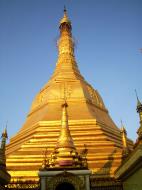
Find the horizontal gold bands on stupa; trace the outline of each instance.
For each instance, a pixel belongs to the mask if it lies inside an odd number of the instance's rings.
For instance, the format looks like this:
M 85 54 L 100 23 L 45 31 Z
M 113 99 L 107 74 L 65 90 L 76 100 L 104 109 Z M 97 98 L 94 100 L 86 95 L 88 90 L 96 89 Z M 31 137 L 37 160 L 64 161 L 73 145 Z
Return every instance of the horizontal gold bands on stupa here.
M 110 164 L 108 165 L 113 165 L 117 166 L 119 162 L 120 164 L 121 160 L 121 157 L 117 158 L 119 157 L 114 157 L 114 158 L 110 160 L 111 159 L 106 158 L 106 159 L 101 158 L 97 160 L 92 159 L 94 158 L 90 159 L 92 158 L 87 158 L 88 163 L 92 169 L 92 167 L 93 167 L 97 168 L 95 167 L 99 165 L 100 166 Z M 43 159 L 42 161 L 42 159 L 40 160 L 35 161 L 37 160 L 28 161 L 30 160 L 26 161 L 26 160 L 19 161 L 15 160 L 13 161 L 12 159 L 12 162 L 8 162 L 7 165 L 8 169 L 10 166 L 10 169 L 12 165 L 13 167 L 17 166 L 24 166 L 24 167 L 28 166 L 29 168 L 29 169 L 34 166 L 36 166 L 36 168 L 40 168 L 42 164 Z M 70 160 L 70 158 L 67 159 Z M 115 158 L 115 162 L 114 160 Z M 17 167 L 16 168 L 17 171 Z
M 79 131 L 85 131 L 89 130 L 93 131 L 96 130 L 100 130 L 101 128 L 100 126 L 96 126 L 96 124 L 88 124 L 80 125 L 82 124 L 78 125 L 77 124 L 75 125 L 69 125 L 69 127 L 71 131 L 76 131 L 74 132 Z M 38 129 L 36 129 L 36 132 L 59 132 L 61 127 L 61 122 L 60 125 L 54 126 L 55 127 L 51 126 L 46 126 L 42 127 L 44 126 L 41 127 L 40 125 Z
M 89 130 L 85 129 L 87 130 L 80 130 L 82 131 L 76 130 L 75 132 L 71 130 L 70 130 L 72 137 L 79 136 L 87 136 L 89 135 L 94 136 L 92 135 L 96 136 L 100 136 L 105 134 L 104 133 L 103 131 L 94 129 L 95 130 L 91 130 L 87 129 Z M 40 132 L 42 131 L 39 132 L 35 134 L 34 134 L 32 138 L 35 139 L 35 138 L 39 138 L 43 137 L 41 138 L 48 137 L 56 137 L 56 139 L 59 135 L 59 132 L 58 132 L 51 131 L 53 132 L 46 131 L 48 132 L 44 131 Z
M 34 151 L 32 147 L 31 149 L 26 149 L 20 150 L 16 152 L 15 153 L 10 155 L 7 159 L 11 158 L 12 157 L 24 157 L 22 156 L 26 157 L 24 156 L 29 157 L 42 157 L 45 150 L 46 149 L 34 149 Z M 121 153 L 123 151 L 114 147 L 101 147 L 97 146 L 95 147 L 89 147 L 89 150 L 88 155 L 92 154 L 94 155 L 103 154 L 107 153 L 105 154 L 109 155 L 108 152 L 110 152 L 110 155 L 114 150 L 115 149 L 120 155 Z M 54 146 L 53 148 L 48 148 L 48 155 L 50 155 L 50 154 L 53 150 Z M 82 150 L 82 147 L 79 149 L 76 150 L 79 152 L 83 151 Z
M 73 136 L 77 134 L 78 135 L 82 133 L 84 131 L 85 134 L 87 130 L 89 135 L 90 132 L 90 134 L 94 131 L 96 131 L 96 134 L 99 134 L 99 130 L 103 127 L 101 127 L 98 125 L 96 125 L 96 120 L 92 119 L 94 120 L 75 120 L 70 122 L 73 124 L 70 127 L 72 135 Z M 59 132 L 60 128 L 60 125 L 61 121 L 57 121 L 58 124 L 54 125 L 57 122 L 51 121 L 48 122 L 44 121 L 39 121 L 35 126 L 28 128 L 27 132 L 28 134 L 31 129 L 31 133 L 28 135 L 31 135 L 34 128 L 35 131 L 34 136 L 41 133 L 43 130 L 43 132 L 48 134 L 49 135 L 51 131 L 52 133 L 56 132 L 55 135 L 56 133 L 55 137 L 58 137 Z M 11 149 L 14 142 L 14 145 L 13 149 L 16 149 L 16 143 L 18 148 L 19 144 L 20 143 L 22 143 L 26 141 L 26 137 L 25 137 L 22 139 L 22 132 L 24 136 L 26 135 L 26 130 L 24 134 L 21 130 L 20 136 L 18 134 L 15 139 L 13 137 L 13 144 L 11 140 Z M 106 126 L 104 126 L 103 129 L 104 132 L 107 129 L 109 135 L 109 129 L 111 132 L 111 128 Z M 114 132 L 113 138 L 111 139 L 115 138 L 117 132 L 118 135 L 118 131 L 113 129 L 112 131 L 112 135 Z M 19 143 L 18 135 L 21 139 Z M 86 123 L 85 127 L 83 127 L 85 123 Z M 27 137 L 27 141 L 28 139 L 30 137 Z M 73 125 L 74 123 L 75 125 L 74 127 Z M 79 123 L 79 125 L 76 124 Z M 82 121 L 82 125 L 81 123 Z M 37 136 L 36 138 L 38 138 Z M 40 126 L 41 125 L 43 126 Z M 36 133 L 38 134 L 35 134 Z M 120 137 L 119 138 L 120 140 Z
M 26 154 L 30 156 L 31 155 L 43 155 L 43 152 L 46 150 L 44 149 L 48 147 L 46 145 L 45 148 L 41 147 L 40 149 L 40 147 L 36 148 L 37 147 L 27 148 L 21 149 L 13 154 L 13 155 L 11 153 L 10 157 L 7 157 L 7 161 L 8 159 L 9 158 L 14 155 L 14 156 L 18 155 L 22 156 L 26 155 Z M 108 150 L 110 153 L 115 149 L 113 148 L 117 149 L 114 147 L 108 146 L 100 147 L 98 146 L 94 148 L 93 147 L 89 147 L 88 154 L 88 155 L 92 153 L 93 154 L 95 154 L 99 152 L 100 153 L 105 153 L 106 151 L 107 155 L 110 155 L 108 154 Z M 48 154 L 50 154 L 53 150 L 54 149 L 48 149 Z M 79 149 L 76 150 L 79 152 L 83 151 L 82 150 L 82 147 Z M 123 150 L 119 150 L 121 154 L 122 151 Z
M 58 136 L 59 132 L 61 124 L 61 120 L 58 120 L 54 121 L 40 121 L 29 127 L 24 130 L 19 131 L 19 133 L 15 136 L 10 139 L 10 147 L 8 144 L 7 149 L 7 154 L 11 152 L 12 151 L 16 150 L 17 148 L 18 147 L 29 139 L 34 135 L 32 134 L 38 133 L 40 128 L 43 127 L 45 132 L 49 133 L 50 131 L 57 132 L 57 134 Z M 74 129 L 73 130 L 74 132 L 77 128 L 77 126 L 80 126 L 80 130 L 84 130 L 85 128 L 81 126 L 83 126 L 87 124 L 91 126 L 97 123 L 95 119 L 87 119 L 85 120 L 69 120 L 69 122 L 71 125 L 75 125 Z M 88 129 L 88 126 L 86 126 L 86 129 Z M 92 131 L 94 128 L 95 127 L 92 127 Z
M 11 166 L 8 165 L 7 167 L 8 171 L 20 171 L 24 169 L 27 173 L 29 171 L 36 170 L 38 172 L 41 167 L 42 167 L 42 163 L 38 163 L 37 165 L 32 165 L 32 162 L 31 165 L 26 165 L 24 162 L 24 166 L 20 165 L 19 165 L 15 167 L 11 165 Z
M 29 158 L 27 155 L 12 155 L 7 159 L 7 163 L 11 160 L 15 160 L 13 159 L 18 160 L 16 159 L 25 160 L 23 159 L 28 160 L 30 160 L 37 159 L 37 160 L 41 158 L 42 158 L 43 161 L 43 155 L 38 156 L 34 155 L 36 156 L 31 155 L 31 157 L 29 154 Z M 106 153 L 108 152 L 99 152 L 101 153 L 96 154 L 98 153 L 91 153 L 93 154 L 89 153 L 87 157 L 87 158 L 91 157 L 92 158 L 95 160 L 99 158 L 102 158 L 100 159 L 104 158 L 108 158 L 110 156 Z M 116 153 L 112 156 L 113 158 L 119 156 L 120 158 L 121 154 L 122 153 L 117 152 L 119 153 Z
M 93 135 L 95 136 L 90 136 L 90 139 L 88 134 L 88 136 L 85 136 L 87 135 L 81 136 L 77 135 L 73 137 L 74 142 L 77 143 L 75 142 L 86 141 L 91 141 L 89 142 L 94 141 L 92 142 L 100 140 L 101 141 L 106 141 L 104 140 L 108 141 L 107 140 L 106 136 L 102 135 L 98 136 Z M 44 137 L 46 136 L 38 136 L 37 138 L 32 138 L 29 143 L 32 142 L 34 142 L 38 140 L 39 141 L 41 140 L 41 142 L 45 141 L 46 143 L 51 142 L 50 144 L 53 142 L 57 142 L 57 139 L 59 138 L 56 138 L 52 136 L 53 137 L 50 136 L 51 139 L 48 139 L 48 136 Z M 36 140 L 34 139 L 38 139 Z
M 40 155 L 36 155 L 32 154 L 33 155 L 11 155 L 8 157 L 8 161 L 12 158 L 20 159 L 25 158 L 42 158 L 43 160 L 43 155 L 39 154 Z
M 60 129 L 61 124 L 61 120 L 56 120 L 54 121 L 40 121 L 29 127 L 23 130 L 19 131 L 19 133 L 15 136 L 12 137 L 10 141 L 11 141 L 11 142 L 15 140 L 15 138 L 21 137 L 21 136 L 26 134 L 26 132 L 28 132 L 34 129 L 35 130 L 34 132 L 39 130 L 39 127 L 43 126 L 52 131 L 59 129 Z M 75 126 L 74 129 L 75 131 L 77 127 L 78 126 L 83 126 L 92 125 L 96 125 L 96 119 L 84 119 L 86 120 L 81 119 L 79 120 L 69 120 L 68 122 L 70 127 L 71 126 Z
M 96 119 L 83 119 L 73 120 L 69 119 L 68 122 L 69 125 L 83 125 L 83 126 L 87 124 L 93 125 L 96 124 Z M 55 121 L 40 121 L 39 120 L 38 125 L 43 126 L 52 126 L 50 125 L 55 126 L 57 126 L 55 125 L 60 126 L 61 124 L 61 120 L 57 120 Z
M 92 148 L 98 148 L 94 146 L 97 146 L 95 145 L 99 146 L 100 149 L 102 147 L 103 148 L 102 146 L 108 147 L 112 146 L 112 147 L 116 145 L 112 142 L 108 141 L 109 142 L 103 141 L 99 141 L 98 143 L 95 141 L 86 141 L 88 140 L 84 141 L 84 144 L 81 140 L 81 142 L 78 142 L 78 141 L 74 143 L 77 148 L 78 149 L 82 148 L 84 145 L 85 143 L 86 145 L 89 149 Z M 56 143 L 55 141 L 51 141 L 50 145 L 48 142 L 49 141 L 39 141 L 38 143 L 36 142 L 32 142 L 24 144 L 27 145 L 35 145 L 35 146 L 39 145 L 40 148 L 43 148 L 48 147 L 46 148 L 51 149 L 55 148 Z
M 29 166 L 30 169 L 30 166 L 38 166 L 40 167 L 42 163 L 37 162 L 33 161 L 35 162 L 15 162 L 14 161 L 14 166 L 13 165 L 13 163 L 9 163 L 8 162 L 7 167 L 12 166 L 13 166 L 14 167 L 15 166 L 17 169 L 17 166 L 21 166 L 24 167 Z M 33 165 L 31 165 L 31 164 L 32 164 Z
M 47 147 L 49 152 L 53 151 L 54 147 L 55 147 L 54 145 L 49 147 L 47 145 L 43 146 L 44 145 L 40 145 L 36 144 L 38 145 L 32 145 L 34 146 L 29 145 L 26 147 L 22 148 L 13 154 L 16 155 L 18 154 L 19 155 L 21 154 L 22 156 L 25 152 L 25 154 L 27 153 L 28 155 L 36 153 L 34 154 L 43 154 L 44 150 L 45 152 L 45 147 L 46 149 Z M 114 147 L 115 149 L 114 145 L 112 148 L 112 144 L 104 144 L 102 148 L 101 143 L 97 145 L 98 144 L 94 143 L 93 146 L 88 146 L 89 152 L 92 152 L 94 149 L 94 152 L 100 152 L 104 151 L 102 152 L 109 150 L 109 151 L 113 149 Z M 80 151 L 82 150 L 83 144 L 80 147 L 80 149 L 78 146 L 77 150 Z
M 43 160 L 43 155 L 35 155 L 31 154 L 33 155 L 13 155 L 9 156 L 8 160 L 7 158 L 7 164 L 9 161 L 20 160 L 18 161 L 22 160 L 31 161 L 29 160 L 33 161 L 33 159 L 42 160 Z M 108 157 L 112 158 L 117 157 L 121 157 L 121 152 L 114 153 L 113 155 L 113 152 L 111 156 L 108 155 L 108 152 L 102 152 L 102 151 L 98 153 L 91 153 L 93 154 L 89 153 L 87 157 L 87 158 L 91 158 L 95 160 L 100 159 L 98 158 L 103 159 L 107 159 Z M 49 155 L 50 157 L 50 154 Z
M 118 132 L 117 135 L 113 132 L 111 133 L 108 132 L 110 131 L 97 129 L 95 128 L 91 128 L 91 129 L 90 131 L 89 127 L 85 129 L 77 129 L 76 127 L 76 130 L 70 129 L 72 136 L 72 137 L 79 136 L 86 136 L 90 135 L 88 136 L 92 135 L 90 136 L 94 135 L 98 136 L 103 134 L 104 135 L 106 136 L 106 133 L 110 138 L 117 139 L 119 141 L 121 141 L 121 135 L 118 135 Z M 55 131 L 51 130 L 53 131 L 47 130 L 48 131 L 44 130 L 39 130 L 37 134 L 36 134 L 33 136 L 38 138 L 42 136 L 43 137 L 47 135 L 50 137 L 57 137 L 59 133 L 59 130 Z M 46 134 L 44 133 L 47 132 Z
M 28 163 L 24 162 L 22 164 L 22 162 L 20 163 L 15 163 L 15 165 L 11 164 L 13 163 L 8 163 L 7 167 L 8 169 L 9 170 L 20 170 L 20 167 L 22 170 L 24 165 L 24 169 L 29 170 L 29 171 L 33 169 L 35 169 L 39 170 L 40 167 L 41 169 L 42 163 L 43 162 L 37 162 L 36 164 L 32 162 Z M 106 160 L 104 161 L 102 160 L 98 162 L 99 161 L 94 161 L 88 160 L 88 165 L 90 169 L 93 168 L 106 166 L 104 167 L 113 167 L 113 166 L 117 167 L 121 162 L 121 160 L 119 159 L 115 161 L 111 160 Z M 16 166 L 16 169 L 15 168 Z
M 106 157 L 102 155 L 98 156 L 95 156 L 95 158 L 94 160 L 94 156 L 88 156 L 87 159 L 88 161 L 95 162 L 104 162 L 104 160 L 111 160 L 116 159 L 120 160 L 122 156 L 120 155 L 114 155 L 112 158 Z
M 113 133 L 118 136 L 120 136 L 119 132 L 118 134 L 118 129 L 116 128 L 110 128 L 110 127 L 105 125 L 101 126 L 100 124 L 100 126 L 93 123 L 91 124 L 86 123 L 88 124 L 83 123 L 85 124 L 81 123 L 83 124 L 79 123 L 81 124 L 74 124 L 76 125 L 70 124 L 69 127 L 71 131 L 85 131 L 89 130 L 92 131 L 97 130 L 95 131 L 99 130 L 103 130 L 102 129 L 107 132 L 109 133 L 109 130 L 113 135 Z M 41 127 L 40 125 L 36 130 L 36 132 L 58 132 L 60 129 L 61 123 L 58 125 L 53 127 L 52 125 L 49 126 L 47 125 L 43 127 L 43 126 Z
M 74 140 L 74 142 L 77 147 L 78 148 L 83 146 L 83 144 L 86 144 L 88 148 L 92 146 L 95 146 L 97 144 L 98 146 L 102 145 L 107 146 L 115 146 L 117 144 L 115 143 L 111 141 L 107 141 L 107 140 L 104 136 L 99 138 L 100 137 L 95 138 L 95 136 L 93 137 L 89 137 L 91 138 L 87 137 L 81 138 L 77 137 L 73 138 Z M 52 138 L 50 142 L 47 138 L 41 139 L 31 139 L 30 142 L 25 143 L 27 144 L 22 145 L 22 147 L 27 147 L 31 145 L 36 146 L 36 144 L 39 144 L 40 148 L 41 146 L 44 147 L 50 147 L 48 148 L 55 146 L 56 144 L 56 139 Z M 121 148 L 122 146 L 122 145 L 119 140 L 118 142 L 116 141 L 118 140 L 114 141 L 118 143 L 116 146 Z
M 83 147 L 83 144 L 86 144 L 89 149 L 93 148 L 96 149 L 97 147 L 101 148 L 102 146 L 106 148 L 106 147 L 115 146 L 115 143 L 111 141 L 107 141 L 104 136 L 98 137 L 93 136 L 92 138 L 86 137 L 83 138 L 77 137 L 74 138 L 75 144 L 77 146 L 77 150 L 80 146 L 80 148 Z M 50 142 L 48 136 L 46 138 L 46 134 L 44 138 L 42 136 L 38 136 L 35 138 L 33 138 L 28 142 L 22 145 L 21 149 L 19 150 L 22 150 L 26 148 L 41 148 L 42 150 L 46 148 L 51 149 L 53 149 L 55 147 L 57 139 L 55 138 L 50 138 Z M 117 143 L 117 146 L 121 147 L 122 146 L 119 140 Z
M 89 168 L 93 168 L 91 169 L 96 168 L 111 168 L 115 167 L 115 168 L 119 166 L 121 162 L 120 161 L 114 162 L 109 161 L 105 163 L 103 162 L 98 162 L 100 163 L 94 162 L 89 162 L 88 164 Z M 107 167 L 107 165 L 108 165 L 108 166 Z
M 45 150 L 43 149 L 48 148 L 47 144 L 44 145 L 40 144 L 24 144 L 26 145 L 22 145 L 21 149 L 17 151 L 27 151 L 29 150 L 24 148 L 29 148 L 31 152 L 32 147 L 33 148 L 39 148 L 37 149 L 33 149 L 35 150 L 39 150 L 40 149 Z M 96 144 L 96 146 L 101 147 L 103 143 L 101 145 L 101 142 L 97 144 L 97 142 L 92 144 L 95 146 Z M 104 147 L 109 147 L 113 145 L 111 144 L 107 143 L 109 144 L 104 144 Z M 94 149 L 98 147 L 93 147 L 92 145 L 92 147 L 88 145 L 89 150 L 90 148 L 94 148 Z M 53 147 L 53 149 L 55 147 L 53 143 L 53 146 L 51 145 L 49 145 L 49 148 Z M 80 148 L 82 148 L 84 143 L 85 143 L 85 142 L 81 144 L 80 143 Z
M 103 147 L 108 148 L 106 147 L 110 148 L 115 146 L 115 144 L 111 142 L 107 141 L 109 142 L 105 142 L 101 141 L 99 143 L 95 142 L 91 142 L 90 140 L 90 142 L 86 141 L 85 140 L 83 144 L 83 142 L 76 142 L 75 145 L 77 148 L 77 149 L 81 149 L 85 146 L 83 145 L 86 144 L 87 148 L 89 148 L 89 150 L 93 148 L 93 149 L 97 149 L 98 147 L 101 148 L 105 148 Z M 27 148 L 31 148 L 29 147 L 33 148 L 33 147 L 37 148 L 41 148 L 41 150 L 45 149 L 46 147 L 48 150 L 52 150 L 54 149 L 56 144 L 55 142 L 51 142 L 51 144 L 48 144 L 48 142 L 45 142 L 43 145 L 42 142 L 44 141 L 42 141 L 38 143 L 28 143 L 24 145 L 23 146 Z M 17 150 L 19 151 L 22 149 Z
M 28 171 L 28 172 L 24 170 L 20 170 L 22 171 L 9 171 L 9 173 L 10 173 L 12 177 L 19 176 L 24 176 L 27 177 L 25 176 L 30 177 L 36 176 L 35 177 L 38 175 L 38 171 L 34 170 L 32 171 Z
M 20 163 L 25 162 L 36 162 L 34 161 L 39 162 L 43 161 L 44 158 L 43 157 L 39 158 L 35 157 L 36 158 L 23 158 L 25 157 L 18 159 L 20 158 L 12 158 L 12 157 L 8 159 L 7 164 L 14 162 Z

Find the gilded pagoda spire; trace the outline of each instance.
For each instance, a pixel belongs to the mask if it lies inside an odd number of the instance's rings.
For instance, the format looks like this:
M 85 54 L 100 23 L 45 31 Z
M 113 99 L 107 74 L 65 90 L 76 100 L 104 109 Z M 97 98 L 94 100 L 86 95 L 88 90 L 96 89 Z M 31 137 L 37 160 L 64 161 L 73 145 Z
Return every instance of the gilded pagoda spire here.
M 5 154 L 6 140 L 8 137 L 6 128 L 5 128 L 2 134 L 1 138 L 2 138 L 1 142 L 0 151 L 0 165 L 3 165 L 4 169 L 6 166 L 6 161 Z
M 73 140 L 71 136 L 68 124 L 68 119 L 67 108 L 68 106 L 66 102 L 62 105 L 62 114 L 61 129 L 59 138 L 57 142 L 56 148 L 67 148 L 71 150 L 69 151 L 75 150 L 75 148 Z
M 64 9 L 64 15 L 60 22 L 59 28 L 60 30 L 60 37 L 58 41 L 58 44 L 59 58 L 61 54 L 68 54 L 72 56 L 74 56 L 74 42 L 73 42 L 71 30 L 72 30 L 71 23 L 71 22 L 68 17 L 67 15 L 67 11 L 68 10 Z
M 137 109 L 136 107 L 137 112 L 139 115 L 140 122 L 140 126 L 137 132 L 138 136 L 138 141 L 141 141 L 142 139 L 142 104 L 138 97 L 137 93 L 136 91 L 137 103 Z
M 120 133 L 121 131 L 122 141 L 123 149 L 122 154 L 123 158 L 127 157 L 130 151 L 128 146 L 127 139 L 127 132 L 121 120 L 121 129 Z
M 68 118 L 67 109 L 68 105 L 65 100 L 65 102 L 62 106 L 62 113 L 61 128 L 59 138 L 58 138 L 56 146 L 54 150 L 51 154 L 49 160 L 48 158 L 48 162 L 46 161 L 47 159 L 45 159 L 43 160 L 44 164 L 43 163 L 42 169 L 46 169 L 50 167 L 54 168 L 58 167 L 62 167 L 64 168 L 69 167 L 74 168 L 76 167 L 87 168 L 88 164 L 87 165 L 87 160 L 86 155 L 87 157 L 88 150 L 86 147 L 86 145 L 84 145 L 84 148 L 80 154 L 77 152 L 72 138 L 70 132 L 68 124 Z
M 1 149 L 5 150 L 6 142 L 7 137 L 8 139 L 7 130 L 6 128 L 5 128 L 2 134 L 1 139 L 2 137 L 1 145 Z
M 5 150 L 6 144 L 6 140 L 8 137 L 7 133 L 7 129 L 5 128 L 2 134 L 1 138 L 2 138 L 1 142 L 0 151 L 0 184 L 4 184 L 5 185 L 9 183 L 11 178 L 11 177 L 7 171 L 6 164 L 6 159 Z
M 59 138 L 58 138 L 55 150 L 56 155 L 57 159 L 57 164 L 60 166 L 73 166 L 75 164 L 73 152 L 74 153 L 76 154 L 76 149 L 72 138 L 70 132 L 68 124 L 68 119 L 67 108 L 68 106 L 66 102 L 62 105 L 62 113 L 61 128 Z
M 74 52 L 74 48 L 75 44 L 73 39 L 72 36 L 72 27 L 70 19 L 68 17 L 66 8 L 64 8 L 64 14 L 62 19 L 61 19 L 59 24 L 60 34 L 57 44 L 58 48 L 58 57 L 56 65 L 56 68 L 52 77 L 51 78 L 51 79 L 56 78 L 56 80 L 71 78 L 72 79 L 80 78 L 83 79 L 83 78 L 81 75 L 76 62 Z

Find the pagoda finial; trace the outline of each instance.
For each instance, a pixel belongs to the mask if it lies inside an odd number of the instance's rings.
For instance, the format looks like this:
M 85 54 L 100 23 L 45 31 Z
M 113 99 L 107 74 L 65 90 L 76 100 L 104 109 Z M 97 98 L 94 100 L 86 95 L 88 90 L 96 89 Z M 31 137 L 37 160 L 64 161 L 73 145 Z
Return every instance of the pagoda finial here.
M 61 25 L 65 23 L 69 26 L 70 26 L 71 29 L 71 23 L 68 17 L 66 7 L 64 5 L 64 15 L 60 22 L 60 28 L 61 26 Z
M 66 6 L 64 4 L 64 17 L 68 18 Z
M 126 158 L 128 155 L 130 151 L 127 143 L 127 132 L 123 124 L 122 119 L 121 122 L 121 129 L 120 133 L 121 131 L 122 141 L 123 149 L 122 154 L 123 158 Z
M 65 4 L 64 7 L 64 12 L 66 15 L 67 12 Z

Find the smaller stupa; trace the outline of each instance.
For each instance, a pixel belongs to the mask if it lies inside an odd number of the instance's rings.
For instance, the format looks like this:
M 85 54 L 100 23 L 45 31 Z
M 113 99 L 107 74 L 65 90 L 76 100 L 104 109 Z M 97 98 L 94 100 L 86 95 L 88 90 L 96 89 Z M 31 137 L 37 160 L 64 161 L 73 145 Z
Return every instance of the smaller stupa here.
M 74 142 L 71 135 L 68 123 L 68 116 L 67 109 L 68 105 L 65 100 L 65 102 L 62 105 L 62 112 L 61 127 L 59 137 L 56 144 L 54 151 L 51 153 L 49 157 L 48 157 L 47 153 L 47 149 L 46 148 L 45 155 L 43 162 L 42 169 L 61 168 L 59 169 L 72 168 L 87 168 L 87 157 L 86 159 L 87 153 L 88 152 L 85 144 L 84 147 L 81 153 L 80 154 L 78 153 L 74 144 Z
M 6 128 L 5 128 L 2 134 L 1 139 L 2 137 L 0 148 L 0 188 L 1 190 L 5 189 L 4 186 L 8 184 L 10 182 L 10 178 L 11 178 L 8 172 L 7 173 L 6 164 L 6 158 L 5 154 L 6 140 L 8 137 Z
M 121 131 L 122 141 L 123 148 L 122 152 L 122 156 L 123 160 L 122 161 L 126 160 L 124 159 L 127 158 L 128 154 L 129 156 L 130 151 L 127 140 L 127 132 L 121 120 L 121 129 L 120 133 Z
M 45 158 L 44 156 L 42 167 L 39 172 L 39 175 L 41 183 L 41 190 L 45 190 L 47 188 L 50 190 L 70 189 L 72 190 L 79 189 L 90 190 L 90 182 L 89 177 L 91 173 L 87 166 L 87 149 L 85 144 L 84 147 L 81 153 L 78 153 L 75 146 L 69 127 L 68 122 L 68 116 L 67 109 L 68 105 L 66 101 L 62 104 L 62 112 L 61 127 L 60 132 L 55 148 L 52 153 L 48 156 L 48 153 L 46 148 L 45 154 Z

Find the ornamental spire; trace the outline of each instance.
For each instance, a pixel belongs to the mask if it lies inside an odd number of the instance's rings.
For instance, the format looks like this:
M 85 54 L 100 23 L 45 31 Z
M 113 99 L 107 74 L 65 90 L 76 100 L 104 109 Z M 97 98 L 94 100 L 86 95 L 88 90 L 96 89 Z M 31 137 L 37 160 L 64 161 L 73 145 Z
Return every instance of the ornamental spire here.
M 1 167 L 6 168 L 6 159 L 5 154 L 6 140 L 8 137 L 6 128 L 5 128 L 1 136 L 2 140 L 1 139 L 0 153 L 0 166 L 3 166 Z
M 10 181 L 11 177 L 7 171 L 6 164 L 6 159 L 5 150 L 6 144 L 6 140 L 8 137 L 7 133 L 7 129 L 5 128 L 3 132 L 1 137 L 2 139 L 0 149 L 0 175 L 1 179 L 0 183 L 2 183 L 4 185 L 8 184 Z
M 135 89 L 137 100 L 137 108 L 136 108 L 138 115 L 139 113 L 140 122 L 140 126 L 137 132 L 138 136 L 138 141 L 142 140 L 142 104 L 138 97 L 136 90 Z
M 72 138 L 70 132 L 68 124 L 68 119 L 67 108 L 68 106 L 66 102 L 62 105 L 62 115 L 61 128 L 59 138 L 58 137 L 57 143 L 55 149 L 53 153 L 51 153 L 51 156 L 49 160 L 49 167 L 70 167 L 75 166 L 79 164 L 78 157 L 78 152 L 77 154 L 76 149 Z
M 71 136 L 68 124 L 68 119 L 67 108 L 68 106 L 66 102 L 62 105 L 62 115 L 61 128 L 59 138 L 57 142 L 56 148 L 58 149 L 59 148 L 67 148 L 71 150 L 69 151 L 75 150 L 75 148 L 73 140 Z
M 1 145 L 1 149 L 5 150 L 6 142 L 7 137 L 8 139 L 7 130 L 6 128 L 5 128 L 2 134 L 1 139 L 2 137 Z
M 121 132 L 122 138 L 123 150 L 122 154 L 123 158 L 126 158 L 128 155 L 130 151 L 128 146 L 127 139 L 127 132 L 121 120 Z
M 81 75 L 76 62 L 74 52 L 74 48 L 75 44 L 73 39 L 71 30 L 72 30 L 71 22 L 68 17 L 66 8 L 64 8 L 64 13 L 63 17 L 60 21 L 59 27 L 60 31 L 60 35 L 58 41 L 57 40 L 58 53 L 58 57 L 55 70 L 51 78 L 52 79 L 57 81 L 62 79 L 63 80 L 72 79 L 70 80 L 79 79 L 85 80 L 84 79 Z
M 67 12 L 65 8 L 64 10 L 64 15 L 60 22 L 59 29 L 60 27 L 60 37 L 58 41 L 58 46 L 59 56 L 64 53 L 64 54 L 67 53 L 73 56 L 74 56 L 74 43 L 72 37 L 71 29 L 72 29 L 71 25 L 71 21 L 69 19 L 67 15 Z
M 86 147 L 86 145 L 84 145 L 84 148 L 80 154 L 77 152 L 72 138 L 70 132 L 68 124 L 68 119 L 67 108 L 68 106 L 66 102 L 62 105 L 62 117 L 60 134 L 55 148 L 54 150 L 51 154 L 49 159 L 48 160 L 46 156 L 44 160 L 43 159 L 42 169 L 53 168 L 59 167 L 63 168 L 70 167 L 72 168 L 76 167 L 87 168 L 88 164 L 87 165 L 87 160 L 86 155 L 87 157 L 88 150 Z

